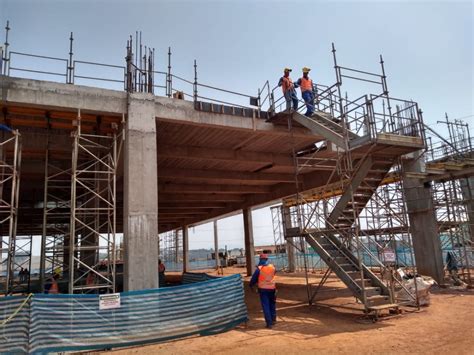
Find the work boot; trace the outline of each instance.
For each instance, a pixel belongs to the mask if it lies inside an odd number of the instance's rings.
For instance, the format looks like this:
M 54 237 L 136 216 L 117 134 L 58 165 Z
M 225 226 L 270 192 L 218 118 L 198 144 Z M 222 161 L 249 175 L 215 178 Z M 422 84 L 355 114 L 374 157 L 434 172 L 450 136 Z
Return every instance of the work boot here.
M 266 326 L 267 329 L 272 329 L 272 325 L 268 324 Z

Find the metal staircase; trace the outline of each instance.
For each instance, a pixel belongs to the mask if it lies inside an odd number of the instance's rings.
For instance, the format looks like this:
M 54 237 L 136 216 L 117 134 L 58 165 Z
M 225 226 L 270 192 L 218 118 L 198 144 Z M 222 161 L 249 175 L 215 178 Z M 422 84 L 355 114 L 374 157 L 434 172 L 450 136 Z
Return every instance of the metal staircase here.
M 345 149 L 347 148 L 345 136 L 347 132 L 350 141 L 359 137 L 358 135 L 346 129 L 345 131 L 339 120 L 332 118 L 330 114 L 322 111 L 317 111 L 310 117 L 305 116 L 297 112 L 293 113 L 292 117 L 294 121 L 307 128 L 316 134 L 321 136 L 337 145 L 340 148 Z
M 397 308 L 398 306 L 394 302 L 389 289 L 368 267 L 358 261 L 352 252 L 340 242 L 341 241 L 328 231 L 321 232 L 305 233 L 304 238 L 319 255 L 333 272 L 341 279 L 350 290 L 354 296 L 362 302 L 369 311 L 382 308 Z
M 364 208 L 393 165 L 394 160 L 377 160 L 369 156 L 367 156 L 357 163 L 357 167 L 350 179 L 335 207 L 328 217 L 328 222 L 333 225 L 338 229 L 343 228 L 350 228 L 359 214 Z

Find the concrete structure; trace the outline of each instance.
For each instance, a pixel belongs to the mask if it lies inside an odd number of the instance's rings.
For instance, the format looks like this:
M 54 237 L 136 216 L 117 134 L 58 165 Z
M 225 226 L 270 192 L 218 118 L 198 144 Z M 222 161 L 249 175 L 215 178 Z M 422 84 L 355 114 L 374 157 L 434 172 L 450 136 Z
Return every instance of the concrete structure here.
M 255 270 L 255 266 L 254 249 L 255 249 L 254 242 L 253 229 L 252 216 L 252 212 L 250 208 L 248 208 L 243 210 L 244 232 L 245 244 L 246 266 L 247 276 L 251 276 Z
M 156 129 L 154 99 L 152 95 L 135 93 L 128 96 L 125 145 L 124 150 L 124 213 L 125 269 L 124 290 L 131 290 L 153 288 L 158 287 L 158 207 Z M 146 266 L 142 263 L 146 259 Z
M 51 158 L 57 160 L 66 168 L 71 161 L 71 132 L 75 131 L 79 109 L 81 116 L 81 129 L 84 134 L 98 132 L 106 134 L 123 125 L 125 136 L 123 143 L 123 155 L 117 173 L 117 232 L 124 232 L 125 259 L 124 284 L 127 290 L 157 287 L 158 233 L 210 219 L 296 193 L 293 172 L 292 147 L 289 143 L 289 134 L 286 128 L 268 123 L 262 118 L 196 111 L 192 102 L 138 93 L 129 94 L 115 91 L 2 76 L 0 82 L 2 122 L 20 130 L 23 136 L 23 152 L 22 179 L 28 179 L 28 184 L 21 184 L 18 233 L 42 233 L 42 204 L 44 197 L 44 158 L 48 148 Z M 296 149 L 301 149 L 324 139 L 303 128 L 294 128 L 292 136 Z M 300 188 L 307 189 L 323 183 L 328 173 L 308 169 L 300 183 Z M 251 234 L 247 234 L 247 239 L 250 244 Z
M 436 219 L 430 183 L 423 183 L 421 179 L 410 177 L 406 175 L 403 178 L 403 184 L 412 236 L 413 246 L 418 272 L 423 275 L 428 275 L 434 278 L 438 283 L 442 284 L 444 279 L 443 262 L 440 240 L 438 234 L 438 227 Z M 405 173 L 420 173 L 424 171 L 423 162 L 420 158 L 419 154 L 415 154 L 412 158 L 403 160 L 403 169 Z

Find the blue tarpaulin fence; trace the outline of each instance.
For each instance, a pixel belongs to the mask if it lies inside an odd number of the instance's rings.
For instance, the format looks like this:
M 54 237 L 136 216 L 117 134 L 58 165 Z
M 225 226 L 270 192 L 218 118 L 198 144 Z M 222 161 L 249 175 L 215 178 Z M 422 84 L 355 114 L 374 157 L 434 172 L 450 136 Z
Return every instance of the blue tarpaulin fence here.
M 34 295 L 29 303 L 10 321 L 0 329 L 0 352 L 24 352 L 37 353 L 87 350 L 138 345 L 174 339 L 197 334 L 205 335 L 225 331 L 247 320 L 247 311 L 244 301 L 243 283 L 240 274 L 173 287 L 121 293 L 121 307 L 115 309 L 99 310 L 99 295 Z M 0 309 L 4 321 L 18 308 L 24 299 L 11 297 L 0 300 Z

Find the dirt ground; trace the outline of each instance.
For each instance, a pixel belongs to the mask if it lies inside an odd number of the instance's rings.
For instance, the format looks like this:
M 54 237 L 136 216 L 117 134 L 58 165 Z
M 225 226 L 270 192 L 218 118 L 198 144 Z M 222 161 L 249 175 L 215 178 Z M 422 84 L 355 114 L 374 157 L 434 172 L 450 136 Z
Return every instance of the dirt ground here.
M 252 293 L 248 288 L 248 277 L 245 278 L 246 300 L 250 319 L 248 323 L 225 333 L 204 337 L 193 337 L 166 343 L 111 351 L 112 355 L 133 354 L 181 354 L 185 353 L 202 354 L 275 354 L 317 353 L 344 354 L 406 354 L 439 354 L 443 353 L 464 354 L 474 354 L 474 290 L 463 291 L 437 288 L 432 290 L 431 306 L 422 308 L 420 312 L 407 309 L 401 316 L 386 317 L 374 324 L 364 317 L 358 304 L 341 282 L 335 278 L 330 278 L 317 297 L 317 304 L 309 307 L 307 303 L 307 291 L 303 274 L 280 274 L 278 278 L 277 323 L 271 330 L 266 329 L 257 294 Z M 242 272 L 242 269 L 227 269 L 224 273 Z M 312 275 L 313 281 L 322 275 Z

